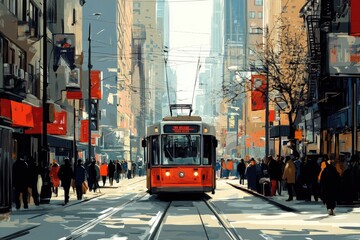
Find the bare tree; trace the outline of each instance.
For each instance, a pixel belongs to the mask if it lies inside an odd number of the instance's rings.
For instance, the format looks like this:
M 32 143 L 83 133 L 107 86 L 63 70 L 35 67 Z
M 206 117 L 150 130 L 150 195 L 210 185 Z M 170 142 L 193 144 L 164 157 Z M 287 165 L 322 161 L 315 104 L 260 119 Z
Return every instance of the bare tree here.
M 251 68 L 252 74 L 263 74 L 267 76 L 269 96 L 269 101 L 277 105 L 283 114 L 287 114 L 290 128 L 289 139 L 293 139 L 295 131 L 294 123 L 296 116 L 305 103 L 307 96 L 308 65 L 309 61 L 308 54 L 305 28 L 301 26 L 295 26 L 290 24 L 289 20 L 283 17 L 278 19 L 273 29 L 263 29 L 264 37 L 263 43 L 257 44 L 257 48 L 252 50 L 255 54 L 255 61 L 251 63 Z M 242 81 L 231 81 L 227 84 L 223 86 L 223 92 L 224 96 L 229 102 L 233 102 L 245 92 L 251 91 L 251 79 L 244 78 Z M 265 96 L 267 91 L 262 90 Z

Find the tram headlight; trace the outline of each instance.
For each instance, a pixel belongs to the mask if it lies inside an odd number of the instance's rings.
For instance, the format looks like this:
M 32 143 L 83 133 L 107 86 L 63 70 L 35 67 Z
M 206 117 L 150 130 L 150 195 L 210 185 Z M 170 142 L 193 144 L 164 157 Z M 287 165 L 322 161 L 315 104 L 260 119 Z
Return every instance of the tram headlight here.
M 194 173 L 195 178 L 196 177 L 200 174 L 196 171 Z
M 208 133 L 208 129 L 205 127 L 204 126 L 203 133 Z
M 165 174 L 165 176 L 169 177 L 170 176 L 170 172 L 168 171 L 166 171 Z
M 159 132 L 158 127 L 155 127 L 154 129 L 155 133 L 158 133 Z

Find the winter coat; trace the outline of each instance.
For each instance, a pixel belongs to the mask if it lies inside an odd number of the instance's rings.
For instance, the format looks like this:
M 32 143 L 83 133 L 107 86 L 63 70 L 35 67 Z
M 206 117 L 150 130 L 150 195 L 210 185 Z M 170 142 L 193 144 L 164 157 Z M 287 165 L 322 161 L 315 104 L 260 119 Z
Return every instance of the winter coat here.
M 70 187 L 73 175 L 73 171 L 70 164 L 64 164 L 60 166 L 60 169 L 58 173 L 58 177 L 61 181 L 61 183 L 62 187 L 66 188 Z
M 19 189 L 27 187 L 29 179 L 29 172 L 27 163 L 23 160 L 17 160 L 13 165 L 12 171 L 13 183 L 14 187 Z
M 330 164 L 326 163 L 326 166 L 322 172 L 320 180 L 320 195 L 321 199 L 325 202 L 329 200 L 338 200 L 339 194 L 339 189 L 340 177 L 335 167 Z
M 51 168 L 49 175 L 51 177 L 51 181 L 54 187 L 59 187 L 60 185 L 60 180 L 58 176 L 58 173 L 60 169 L 60 167 L 58 163 L 54 163 Z
M 260 174 L 257 166 L 255 165 L 249 165 L 246 169 L 245 173 L 247 180 L 248 184 L 248 188 L 255 191 L 257 190 L 257 182 L 259 178 L 259 174 Z
M 245 163 L 242 161 L 241 160 L 237 166 L 237 172 L 242 175 L 243 174 L 245 173 L 246 167 Z
M 114 177 L 115 169 L 115 165 L 111 160 L 108 165 L 108 175 L 111 179 L 112 178 Z
M 85 168 L 82 164 L 78 164 L 75 169 L 75 184 L 77 187 L 82 186 L 82 184 L 86 179 L 86 172 Z
M 294 164 L 292 160 L 291 159 L 287 161 L 285 165 L 283 176 L 282 175 L 283 180 L 286 180 L 286 182 L 291 184 L 292 182 L 293 184 L 295 183 L 296 169 Z
M 107 176 L 108 174 L 108 167 L 106 163 L 103 163 L 100 167 L 100 175 L 103 176 Z

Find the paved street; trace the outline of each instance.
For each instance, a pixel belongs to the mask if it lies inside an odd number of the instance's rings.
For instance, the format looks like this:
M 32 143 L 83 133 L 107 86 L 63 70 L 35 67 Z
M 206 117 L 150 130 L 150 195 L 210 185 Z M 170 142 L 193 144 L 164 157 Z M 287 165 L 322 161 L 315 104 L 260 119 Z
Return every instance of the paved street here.
M 314 202 L 296 201 L 286 202 L 288 192 L 283 192 L 282 196 L 265 197 L 246 189 L 238 183 L 238 179 L 220 179 L 217 183 L 218 187 L 215 195 L 209 194 L 214 205 L 220 210 L 242 239 L 360 239 L 360 225 L 359 220 L 360 210 L 359 206 L 337 206 L 335 216 L 328 216 L 324 205 L 320 202 Z M 101 193 L 87 192 L 82 201 L 76 200 L 75 193 L 71 193 L 69 205 L 63 206 L 63 192 L 60 188 L 59 197 L 52 197 L 50 204 L 36 206 L 30 205 L 28 209 L 13 210 L 10 215 L 3 215 L 0 224 L 0 239 L 31 239 L 36 236 L 40 239 L 60 239 L 60 237 L 51 238 L 44 238 L 44 230 L 52 226 L 59 226 L 53 231 L 54 236 L 64 235 L 70 229 L 78 229 L 80 223 L 70 211 L 77 211 L 80 218 L 87 218 L 90 212 L 96 212 L 100 214 L 97 219 L 101 218 L 101 213 L 106 214 L 108 206 L 97 205 L 102 202 L 108 204 L 124 201 L 122 196 L 139 193 L 145 191 L 145 177 L 137 177 L 131 180 L 126 179 L 111 187 L 101 188 Z M 140 239 L 142 226 L 149 226 L 153 221 L 155 215 L 162 203 L 153 196 L 147 196 L 130 208 L 122 209 L 113 205 L 113 209 L 118 208 L 118 216 L 114 215 L 111 220 L 107 220 L 107 227 L 115 224 L 112 228 L 105 230 L 100 228 L 91 234 L 98 234 L 102 232 L 110 233 L 118 228 L 115 223 L 121 221 L 121 233 L 128 237 L 123 239 Z M 179 214 L 175 219 L 177 233 L 186 232 L 186 217 L 183 223 Z M 89 235 L 86 239 L 98 239 L 97 235 Z M 339 234 L 337 238 L 328 238 L 335 235 Z M 30 231 L 31 235 L 25 235 Z

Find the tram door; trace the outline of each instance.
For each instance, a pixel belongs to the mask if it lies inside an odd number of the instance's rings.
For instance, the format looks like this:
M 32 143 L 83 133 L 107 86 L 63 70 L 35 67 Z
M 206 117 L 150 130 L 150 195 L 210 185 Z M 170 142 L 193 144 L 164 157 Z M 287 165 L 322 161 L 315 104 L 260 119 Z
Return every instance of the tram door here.
M 10 211 L 12 203 L 12 168 L 13 160 L 11 159 L 16 159 L 16 142 L 13 142 L 12 135 L 12 130 L 7 128 L 2 128 L 0 125 L 0 213 L 4 213 Z

